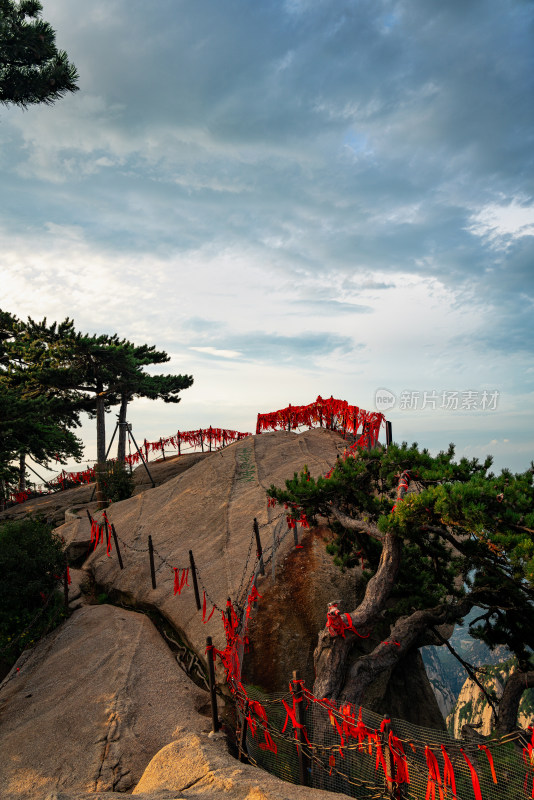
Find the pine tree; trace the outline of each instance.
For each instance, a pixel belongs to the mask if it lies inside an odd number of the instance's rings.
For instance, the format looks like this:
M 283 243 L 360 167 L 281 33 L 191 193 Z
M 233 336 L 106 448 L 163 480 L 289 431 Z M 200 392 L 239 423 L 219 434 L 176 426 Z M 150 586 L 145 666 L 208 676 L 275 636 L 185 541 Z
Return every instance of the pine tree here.
M 473 608 L 481 609 L 477 619 L 471 623 L 471 634 L 485 641 L 491 647 L 504 643 L 518 659 L 518 671 L 512 675 L 499 706 L 498 730 L 503 733 L 515 725 L 518 701 L 524 689 L 534 685 L 534 672 L 530 661 L 534 644 L 534 467 L 519 475 L 503 470 L 499 477 L 489 471 L 492 458 L 454 461 L 454 446 L 432 458 L 428 451 L 404 444 L 383 450 L 361 451 L 353 458 L 339 459 L 330 477 L 313 479 L 306 470 L 287 481 L 285 490 L 272 486 L 268 493 L 298 514 L 303 508 L 309 519 L 327 518 L 336 534 L 332 551 L 340 566 L 355 564 L 362 556 L 367 564 L 364 574 L 365 586 L 359 605 L 344 617 L 362 636 L 378 630 L 377 643 L 371 650 L 348 628 L 343 636 L 333 636 L 327 627 L 320 634 L 314 657 L 316 676 L 314 695 L 336 701 L 361 704 L 366 691 L 377 678 L 395 665 L 411 650 L 431 641 L 437 627 L 458 622 Z
M 61 463 L 70 457 L 82 459 L 82 443 L 71 430 L 79 425 L 79 414 L 83 406 L 70 392 L 60 393 L 48 380 L 52 356 L 43 338 L 38 339 L 31 331 L 31 327 L 8 313 L 0 310 L 0 477 L 9 483 L 14 481 L 17 471 L 13 461 L 19 458 L 23 470 L 26 455 L 46 466 L 53 457 Z M 41 328 L 46 329 L 46 320 Z M 19 487 L 22 480 L 19 473 Z
M 128 404 L 136 397 L 144 397 L 155 400 L 161 399 L 166 403 L 176 403 L 180 401 L 179 393 L 193 384 L 193 377 L 188 375 L 150 375 L 143 370 L 143 366 L 167 362 L 171 359 L 165 351 L 155 351 L 155 346 L 144 345 L 140 346 L 131 345 L 133 349 L 133 354 L 139 368 L 136 373 L 126 375 L 121 384 L 120 389 L 119 434 L 117 456 L 118 462 L 123 463 L 125 458 L 126 432 L 125 424 Z
M 23 108 L 38 103 L 51 104 L 68 92 L 74 92 L 78 90 L 76 83 L 78 76 L 75 66 L 69 62 L 66 52 L 56 49 L 55 32 L 48 22 L 41 19 L 42 4 L 36 0 L 0 0 L 0 102 L 4 104 L 13 104 Z

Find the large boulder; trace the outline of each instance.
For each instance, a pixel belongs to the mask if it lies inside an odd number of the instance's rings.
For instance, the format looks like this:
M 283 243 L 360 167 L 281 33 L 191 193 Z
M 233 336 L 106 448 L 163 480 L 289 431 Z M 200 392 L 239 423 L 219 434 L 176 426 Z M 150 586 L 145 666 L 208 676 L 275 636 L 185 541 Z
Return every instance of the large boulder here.
M 284 560 L 294 547 L 293 533 L 287 530 L 285 509 L 267 507 L 266 489 L 272 484 L 283 486 L 286 479 L 306 465 L 314 477 L 328 472 L 345 448 L 345 442 L 337 433 L 316 428 L 299 435 L 285 431 L 251 437 L 209 455 L 186 471 L 163 484 L 123 502 L 113 504 L 107 511 L 108 518 L 116 527 L 124 568 L 120 570 L 114 546 L 109 556 L 101 543 L 89 557 L 85 566 L 91 569 L 98 585 L 111 596 L 135 607 L 153 607 L 166 618 L 197 654 L 204 656 L 207 635 L 212 635 L 216 647 L 223 648 L 225 643 L 220 611 L 224 610 L 228 596 L 234 601 L 246 599 L 250 578 L 254 568 L 256 546 L 253 536 L 253 519 L 257 517 L 263 547 L 272 555 L 273 538 L 277 538 L 275 558 L 277 587 L 281 586 L 280 573 Z M 179 595 L 174 594 L 174 568 L 182 570 L 189 566 L 189 550 L 193 551 L 199 573 L 201 601 L 206 591 L 207 616 L 215 603 L 219 610 L 205 626 L 195 603 L 190 575 L 188 588 Z M 67 523 L 57 530 L 68 541 L 89 536 L 89 523 L 82 519 Z M 326 585 L 336 576 L 354 591 L 354 579 L 349 573 L 344 578 L 325 553 L 331 572 L 322 582 Z M 148 548 L 149 534 L 154 545 L 157 588 L 152 589 Z M 273 585 L 272 558 L 266 576 L 257 582 L 260 594 Z M 322 591 L 320 601 L 322 617 L 326 609 L 327 592 Z M 317 618 L 318 626 L 308 632 L 311 642 L 321 625 Z
M 148 618 L 144 615 L 104 605 L 83 607 L 21 659 L 6 679 L 0 692 L 0 779 L 2 800 L 42 800 L 49 791 L 72 792 L 131 791 L 156 753 L 173 740 L 177 726 L 198 735 L 209 730 L 210 720 L 195 711 L 206 703 L 207 694 L 190 682 Z
M 111 598 L 139 607 L 151 607 L 168 620 L 181 638 L 200 658 L 204 658 L 207 634 L 221 650 L 225 644 L 221 615 L 228 597 L 244 611 L 257 549 L 253 536 L 253 518 L 258 520 L 267 569 L 264 577 L 259 577 L 257 587 L 262 596 L 257 611 L 251 615 L 250 652 L 244 657 L 243 679 L 270 691 L 285 691 L 293 671 L 298 668 L 310 689 L 313 684 L 313 654 L 319 630 L 325 625 L 327 602 L 337 600 L 344 611 L 356 608 L 361 574 L 359 567 L 341 572 L 325 549 L 332 532 L 325 528 L 310 530 L 299 528 L 297 550 L 293 532 L 288 530 L 284 508 L 267 506 L 266 491 L 270 485 L 283 486 L 286 479 L 307 466 L 313 478 L 327 473 L 347 445 L 339 434 L 323 429 L 313 429 L 300 434 L 283 431 L 251 437 L 209 455 L 182 474 L 149 491 L 110 507 L 107 512 L 118 533 L 124 567 L 121 571 L 114 550 L 109 554 L 101 543 L 86 563 L 97 583 Z M 365 703 L 381 713 L 394 713 L 426 726 L 444 728 L 444 722 L 430 690 L 423 666 L 414 655 L 391 672 L 381 674 Z M 189 550 L 193 551 L 199 572 L 201 600 L 206 596 L 206 617 L 214 606 L 218 609 L 206 625 L 197 609 L 191 585 L 179 595 L 174 594 L 175 568 L 179 578 L 189 564 Z M 87 538 L 90 524 L 82 520 L 64 525 L 58 530 L 69 542 L 83 531 Z M 156 589 L 152 589 L 148 549 L 149 534 L 155 547 Z M 376 630 L 376 637 L 357 642 L 363 652 L 386 636 L 388 631 Z M 413 704 L 413 690 L 422 702 Z M 414 708 L 425 710 L 414 719 Z M 395 682 L 388 692 L 390 678 Z

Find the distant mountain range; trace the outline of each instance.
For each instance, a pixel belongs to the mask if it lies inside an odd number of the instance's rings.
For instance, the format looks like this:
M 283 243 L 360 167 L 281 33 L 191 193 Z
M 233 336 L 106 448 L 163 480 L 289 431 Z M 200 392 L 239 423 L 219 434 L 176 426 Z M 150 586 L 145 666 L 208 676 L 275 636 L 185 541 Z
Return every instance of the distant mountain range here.
M 421 651 L 428 677 L 433 688 L 442 714 L 446 718 L 449 732 L 458 738 L 463 724 L 482 724 L 478 729 L 481 734 L 488 735 L 492 728 L 492 710 L 481 690 L 469 677 L 466 670 L 445 645 L 424 647 Z M 492 650 L 482 642 L 469 635 L 469 623 L 480 613 L 478 609 L 474 609 L 465 619 L 463 625 L 457 625 L 449 642 L 462 659 L 474 667 L 486 667 L 485 673 L 478 673 L 477 677 L 487 690 L 500 697 L 507 677 L 515 663 L 509 650 L 502 645 Z M 534 689 L 524 692 L 519 711 L 518 724 L 525 728 L 534 721 Z

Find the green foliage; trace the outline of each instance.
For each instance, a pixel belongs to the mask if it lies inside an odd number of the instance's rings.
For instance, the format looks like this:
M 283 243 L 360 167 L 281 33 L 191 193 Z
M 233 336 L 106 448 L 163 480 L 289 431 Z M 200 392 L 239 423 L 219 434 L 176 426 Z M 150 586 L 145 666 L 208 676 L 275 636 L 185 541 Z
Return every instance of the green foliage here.
M 361 451 L 353 458 L 339 459 L 330 477 L 313 479 L 306 468 L 287 482 L 284 490 L 271 485 L 268 495 L 287 505 L 296 517 L 303 508 L 310 521 L 322 516 L 328 518 L 336 537 L 329 549 L 341 566 L 355 565 L 362 553 L 368 566 L 364 576 L 366 581 L 377 571 L 382 544 L 363 531 L 344 528 L 333 516 L 332 505 L 353 519 L 372 525 L 384 534 L 395 535 L 402 543 L 401 562 L 385 616 L 391 622 L 415 610 L 431 608 L 444 601 L 451 602 L 460 597 L 473 597 L 473 606 L 481 607 L 482 613 L 471 625 L 470 632 L 491 646 L 506 644 L 524 666 L 534 645 L 534 504 L 533 469 L 515 475 L 505 469 L 498 477 L 490 472 L 491 458 L 454 461 L 454 446 L 434 457 L 426 450 L 405 443 L 391 446 L 387 450 Z M 396 502 L 399 479 L 404 470 L 409 470 L 412 484 L 417 489 Z
M 101 471 L 101 483 L 105 498 L 111 502 L 116 502 L 130 498 L 132 495 L 134 487 L 134 480 L 128 469 L 125 469 L 124 465 L 116 461 L 108 461 L 105 466 L 105 469 Z
M 0 658 L 10 663 L 14 662 L 25 647 L 34 643 L 64 616 L 62 596 L 56 589 L 65 569 L 65 556 L 60 539 L 52 533 L 51 527 L 42 520 L 34 518 L 26 518 L 22 520 L 4 522 L 0 527 Z
M 63 391 L 51 381 L 57 359 L 57 340 L 63 336 L 65 324 L 48 326 L 44 320 L 37 335 L 31 320 L 26 324 L 6 312 L 0 311 L 0 477 L 8 481 L 15 480 L 17 469 L 10 463 L 22 453 L 45 465 L 52 457 L 63 463 L 70 457 L 80 460 L 82 456 L 82 443 L 71 429 L 80 425 L 79 414 L 86 404 L 68 391 Z
M 66 52 L 57 50 L 55 43 L 55 33 L 50 24 L 41 19 L 42 4 L 36 0 L 0 0 L 0 103 L 17 105 L 23 108 L 36 103 L 51 104 L 68 92 L 78 91 L 76 84 L 78 77 L 76 69 L 69 61 Z

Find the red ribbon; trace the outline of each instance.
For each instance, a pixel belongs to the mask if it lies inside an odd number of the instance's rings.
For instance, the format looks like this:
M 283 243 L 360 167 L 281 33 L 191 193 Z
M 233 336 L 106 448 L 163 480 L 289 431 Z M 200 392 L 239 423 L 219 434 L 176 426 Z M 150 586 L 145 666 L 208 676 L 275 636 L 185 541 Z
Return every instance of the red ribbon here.
M 438 763 L 436 757 L 430 748 L 426 745 L 425 750 L 425 755 L 429 771 L 426 794 L 425 800 L 435 800 L 436 794 L 436 787 L 438 788 L 440 800 L 444 800 L 443 788 Z
M 453 799 L 456 800 L 456 789 L 454 772 L 452 764 L 443 744 L 442 743 L 441 747 L 444 763 L 443 780 L 445 791 L 448 785 L 450 786 L 453 794 Z
M 487 756 L 494 784 L 498 783 L 495 771 L 493 759 L 492 755 L 488 747 L 481 743 L 478 747 L 485 752 L 486 756 Z
M 282 699 L 282 703 L 286 711 L 286 717 L 282 731 L 284 733 L 288 722 L 291 719 L 295 734 L 295 737 L 298 741 L 298 731 L 299 729 L 303 731 L 304 738 L 306 739 L 307 744 L 311 746 L 307 734 L 305 726 L 297 721 L 296 716 L 296 703 L 302 701 L 299 699 L 293 698 L 293 709 L 290 708 L 284 699 Z
M 212 610 L 209 616 L 209 617 L 206 618 L 206 610 L 207 606 L 206 599 L 206 594 L 204 590 L 203 595 L 203 603 L 202 618 L 202 622 L 205 624 L 210 621 L 211 617 L 212 617 L 215 610 L 215 606 L 213 606 Z
M 475 769 L 473 765 L 464 751 L 463 748 L 459 748 L 470 770 L 472 783 L 475 797 L 476 800 L 482 800 L 482 796 L 478 776 Z

